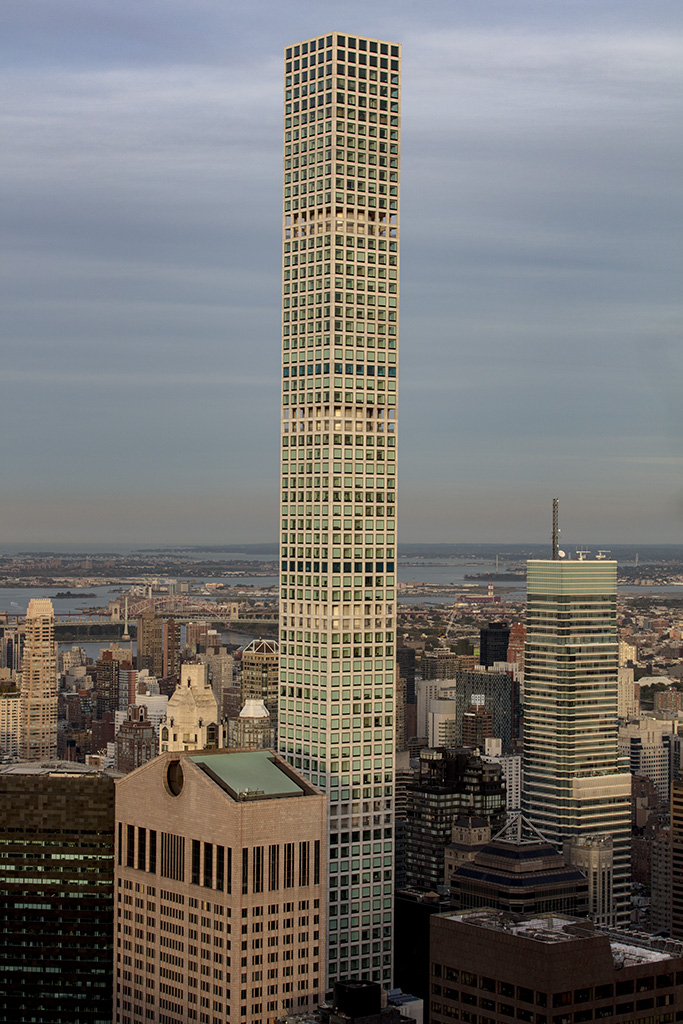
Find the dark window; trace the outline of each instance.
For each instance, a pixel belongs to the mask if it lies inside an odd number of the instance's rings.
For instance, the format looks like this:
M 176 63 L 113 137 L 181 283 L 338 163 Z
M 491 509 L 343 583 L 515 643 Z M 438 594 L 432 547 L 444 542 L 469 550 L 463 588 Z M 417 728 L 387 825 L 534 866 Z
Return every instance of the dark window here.
M 132 825 L 127 825 L 127 840 L 126 863 L 127 867 L 133 868 L 135 863 L 134 857 L 135 847 L 135 827 Z
M 205 842 L 204 845 L 203 882 L 204 887 L 211 888 L 213 887 L 213 844 Z
M 284 888 L 294 888 L 294 843 L 287 843 L 284 847 Z
M 269 881 L 269 891 L 275 891 L 279 889 L 279 845 L 269 845 L 269 865 L 268 869 Z
M 223 846 L 216 846 L 216 889 L 223 892 L 225 885 L 225 850 Z
M 201 846 L 200 842 L 196 840 L 192 840 L 191 857 L 191 884 L 200 885 L 200 846 Z
M 306 841 L 299 842 L 299 886 L 304 887 L 310 885 L 310 843 Z
M 149 867 L 148 869 L 150 873 L 156 873 L 157 861 L 157 834 L 156 830 L 149 830 Z
M 314 845 L 314 879 L 313 884 L 317 886 L 320 882 L 320 855 L 321 853 L 320 840 L 315 840 Z
M 264 848 L 261 846 L 256 846 L 253 850 L 253 892 L 258 893 L 263 892 L 263 858 Z
M 245 848 L 242 852 L 242 894 L 248 894 L 248 878 L 249 856 L 248 850 Z
M 137 865 L 138 869 L 144 871 L 146 868 L 146 829 L 142 827 L 138 827 L 138 838 Z

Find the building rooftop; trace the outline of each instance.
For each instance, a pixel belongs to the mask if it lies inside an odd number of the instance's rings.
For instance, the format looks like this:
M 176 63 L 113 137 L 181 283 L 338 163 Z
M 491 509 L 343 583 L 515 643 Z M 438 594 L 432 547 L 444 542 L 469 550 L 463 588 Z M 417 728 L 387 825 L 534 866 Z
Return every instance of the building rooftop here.
M 70 761 L 52 760 L 54 761 L 30 762 L 18 762 L 0 766 L 0 775 L 17 775 L 60 776 L 107 775 L 114 777 L 119 777 L 121 773 L 112 770 Z
M 657 948 L 658 943 L 656 939 L 641 942 L 641 936 L 631 936 L 626 932 L 605 932 L 593 928 L 590 922 L 561 914 L 547 914 L 524 917 L 501 913 L 494 909 L 484 909 L 443 915 L 467 925 L 504 932 L 523 938 L 548 944 L 569 943 L 586 938 L 603 936 L 609 939 L 613 958 L 616 966 L 628 966 L 671 959 L 672 955 L 681 955 L 681 949 Z M 682 946 L 676 942 L 676 947 Z
M 270 750 L 255 750 L 251 751 L 220 752 L 214 753 L 207 751 L 189 756 L 190 760 L 196 764 L 236 799 L 251 799 L 281 797 L 299 797 L 316 790 L 307 787 L 304 780 L 288 770 L 288 766 Z

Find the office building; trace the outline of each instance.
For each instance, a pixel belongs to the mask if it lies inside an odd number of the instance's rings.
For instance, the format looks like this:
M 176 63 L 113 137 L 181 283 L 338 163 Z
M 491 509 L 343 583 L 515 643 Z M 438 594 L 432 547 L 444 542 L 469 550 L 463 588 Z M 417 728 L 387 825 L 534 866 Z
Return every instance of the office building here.
M 525 670 L 523 778 L 523 812 L 551 843 L 559 848 L 572 837 L 610 835 L 614 845 L 614 911 L 620 924 L 628 919 L 630 866 L 631 776 L 621 767 L 618 752 L 616 590 L 616 562 L 597 560 L 536 560 L 528 562 Z
M 253 699 L 264 702 L 273 722 L 277 724 L 278 710 L 279 678 L 279 650 L 277 641 L 259 638 L 254 640 L 243 649 L 241 662 L 242 668 L 241 682 L 242 690 L 242 701 Z
M 119 709 L 120 699 L 120 662 L 115 659 L 111 651 L 103 650 L 100 657 L 96 662 L 96 673 L 94 689 L 94 693 L 96 716 L 101 719 L 105 712 L 113 712 Z
M 29 761 L 54 759 L 57 755 L 57 722 L 58 700 L 57 677 L 57 650 L 54 638 L 54 613 L 50 599 L 32 599 L 29 603 L 24 626 L 25 639 L 21 667 L 21 717 L 19 755 L 22 760 Z
M 234 664 L 234 657 L 224 649 L 217 650 L 207 646 L 206 651 L 197 655 L 197 660 L 207 666 L 207 675 L 218 704 L 219 712 L 224 713 L 224 696 L 231 688 L 233 684 Z
M 617 906 L 614 897 L 614 849 L 612 837 L 605 834 L 595 836 L 585 835 L 573 837 L 563 843 L 563 852 L 566 862 L 577 867 L 586 876 L 588 883 L 588 914 L 594 922 L 604 927 L 615 927 L 618 921 Z
M 238 716 L 227 721 L 227 733 L 228 739 L 227 746 L 231 748 L 260 749 L 274 748 L 275 742 L 275 728 L 265 704 L 262 700 L 247 699 Z
M 494 738 L 494 724 L 492 712 L 482 704 L 472 704 L 462 715 L 462 745 L 468 747 L 484 749 L 486 739 Z
M 555 848 L 538 837 L 512 839 L 498 836 L 474 851 L 471 859 L 457 865 L 448 877 L 452 905 L 455 910 L 468 910 L 479 907 L 494 908 L 500 912 L 518 914 L 559 913 L 585 917 L 588 912 L 588 884 L 585 876 L 578 868 L 568 865 Z
M 396 891 L 395 906 L 395 917 L 396 935 L 401 938 L 396 942 L 395 959 L 395 969 L 396 981 L 404 990 L 410 991 L 424 1000 L 424 1020 L 429 1021 L 430 987 L 430 923 L 432 915 L 447 912 L 451 907 L 449 897 L 439 895 L 437 892 L 403 888 Z
M 405 874 L 407 887 L 424 888 L 435 888 L 443 883 L 446 846 L 451 842 L 453 825 L 462 815 L 479 816 L 496 831 L 505 824 L 506 816 L 505 786 L 499 764 L 485 762 L 471 750 L 457 749 L 425 749 L 420 752 L 420 770 L 418 778 L 406 787 Z
M 484 741 L 484 760 L 490 760 L 500 764 L 506 788 L 506 804 L 509 817 L 521 809 L 522 781 L 522 757 L 518 754 L 511 754 L 503 755 L 501 741 L 495 737 Z
M 396 473 L 399 217 L 400 46 L 391 43 L 334 32 L 287 47 L 285 54 L 283 243 L 281 558 L 279 748 L 289 761 L 330 796 L 329 968 L 331 981 L 350 976 L 388 983 L 392 972 L 394 689 L 396 662 Z
M 501 739 L 503 751 L 508 752 L 514 740 L 519 736 L 521 707 L 519 682 L 514 678 L 513 672 L 483 667 L 474 671 L 458 670 L 456 677 L 455 702 L 456 706 L 456 744 L 466 745 L 463 730 L 466 712 L 473 704 L 485 709 L 492 715 L 492 731 L 490 735 Z
M 162 632 L 163 655 L 162 666 L 162 673 L 164 677 L 178 676 L 181 663 L 180 654 L 181 632 L 181 623 L 172 618 L 163 621 Z
M 618 715 L 619 719 L 627 719 L 633 717 L 637 717 L 639 713 L 639 701 L 636 695 L 636 687 L 633 667 L 622 666 L 620 665 L 618 669 Z M 659 710 L 657 703 L 657 698 L 661 694 L 655 694 L 655 710 Z
M 3 668 L 0 672 L 0 758 L 13 760 L 18 757 L 20 738 L 21 714 L 21 703 L 20 690 L 16 678 L 11 670 Z
M 218 1024 L 266 1024 L 280 1013 L 313 1009 L 325 993 L 326 875 L 326 797 L 270 750 L 241 752 L 209 751 L 192 754 L 164 754 L 118 781 L 116 791 L 116 918 L 114 1024 L 132 1024 L 149 1018 L 148 1009 L 158 1014 L 154 1021 L 208 1021 Z
M 481 666 L 492 667 L 495 663 L 506 662 L 510 636 L 510 628 L 509 623 L 502 621 L 495 621 L 480 629 L 480 649 L 479 662 Z
M 673 779 L 671 790 L 670 858 L 671 872 L 670 886 L 671 898 L 671 935 L 677 938 L 683 938 L 683 779 Z
M 604 1019 L 623 1023 L 646 1024 L 673 1022 L 683 1014 L 683 992 L 678 981 L 683 965 L 683 945 L 625 932 L 599 933 L 588 920 L 557 914 L 526 915 L 517 920 L 493 910 L 480 909 L 456 914 L 434 915 L 431 920 L 431 985 L 430 1019 L 433 1024 L 449 1024 L 454 1019 L 502 1024 L 512 1019 L 529 1022 L 567 1024 Z
M 0 767 L 0 923 L 3 963 L 0 975 L 0 1020 L 16 1022 L 31 1021 L 51 1024 L 111 1024 L 114 809 L 114 782 L 110 774 L 77 763 L 45 761 Z
M 452 826 L 451 833 L 451 839 L 444 851 L 444 875 L 443 882 L 445 886 L 449 886 L 451 877 L 454 871 L 462 865 L 474 859 L 476 853 L 486 845 L 491 839 L 491 828 L 489 820 L 474 815 L 466 814 L 456 819 Z
M 618 730 L 619 753 L 628 765 L 631 774 L 649 778 L 655 785 L 662 801 L 668 803 L 670 792 L 670 771 L 673 734 L 676 728 L 676 724 L 666 720 L 644 717 L 622 723 Z
M 650 877 L 651 891 L 650 918 L 650 929 L 653 933 L 672 932 L 672 865 L 671 828 L 659 828 L 652 840 Z
M 147 669 L 149 673 L 157 678 L 163 677 L 164 659 L 163 626 L 163 620 L 155 616 L 154 612 L 145 612 L 137 618 L 136 663 L 137 670 Z

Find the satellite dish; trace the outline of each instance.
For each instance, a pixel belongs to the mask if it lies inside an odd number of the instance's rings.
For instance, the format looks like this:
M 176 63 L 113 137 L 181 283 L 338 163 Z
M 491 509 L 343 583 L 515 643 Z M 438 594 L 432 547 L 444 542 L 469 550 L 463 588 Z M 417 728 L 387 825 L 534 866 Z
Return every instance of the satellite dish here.
M 558 554 L 559 558 L 565 558 L 566 556 L 566 554 L 564 550 L 560 549 L 559 551 L 558 549 Z

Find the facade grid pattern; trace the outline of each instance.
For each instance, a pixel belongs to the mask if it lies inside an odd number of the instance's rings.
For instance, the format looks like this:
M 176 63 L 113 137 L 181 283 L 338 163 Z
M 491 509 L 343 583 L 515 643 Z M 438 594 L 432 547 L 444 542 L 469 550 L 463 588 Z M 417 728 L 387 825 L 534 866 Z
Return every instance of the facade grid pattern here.
M 392 930 L 396 586 L 396 411 L 399 279 L 399 200 L 400 46 L 334 32 L 285 49 L 283 241 L 279 748 L 282 754 L 330 797 L 329 982 L 350 975 L 387 983 L 391 980 Z
M 616 562 L 604 560 L 567 562 L 529 561 L 527 577 L 527 627 L 525 655 L 523 810 L 548 840 L 557 844 L 574 837 L 612 836 L 614 854 L 614 901 L 596 916 L 601 924 L 610 925 L 627 921 L 630 869 L 630 775 L 623 770 L 618 751 L 617 687 L 618 643 L 616 620 Z

